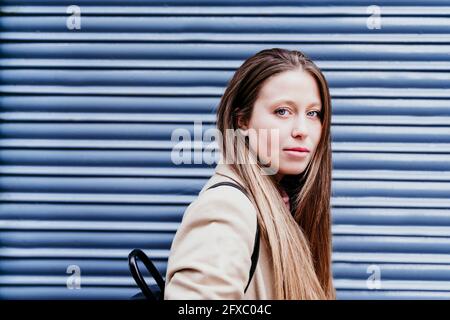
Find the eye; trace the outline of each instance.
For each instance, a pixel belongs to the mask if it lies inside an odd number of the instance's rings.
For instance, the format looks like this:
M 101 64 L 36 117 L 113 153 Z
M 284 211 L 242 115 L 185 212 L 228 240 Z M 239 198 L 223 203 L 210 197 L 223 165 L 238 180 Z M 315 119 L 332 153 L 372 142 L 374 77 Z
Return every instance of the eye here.
M 315 116 L 319 117 L 321 114 L 321 112 L 319 111 L 313 110 L 315 111 L 309 111 L 308 114 L 315 113 Z
M 287 114 L 289 110 L 286 108 L 279 108 L 275 110 L 275 113 L 278 115 L 283 116 L 287 115 Z

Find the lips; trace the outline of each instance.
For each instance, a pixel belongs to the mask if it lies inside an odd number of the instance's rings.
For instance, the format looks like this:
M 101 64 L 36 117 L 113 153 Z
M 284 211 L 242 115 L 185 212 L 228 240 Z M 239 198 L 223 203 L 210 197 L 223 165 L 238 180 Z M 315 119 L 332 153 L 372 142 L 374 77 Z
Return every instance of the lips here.
M 309 149 L 301 147 L 297 147 L 295 148 L 289 148 L 283 149 L 289 151 L 305 152 L 309 152 Z

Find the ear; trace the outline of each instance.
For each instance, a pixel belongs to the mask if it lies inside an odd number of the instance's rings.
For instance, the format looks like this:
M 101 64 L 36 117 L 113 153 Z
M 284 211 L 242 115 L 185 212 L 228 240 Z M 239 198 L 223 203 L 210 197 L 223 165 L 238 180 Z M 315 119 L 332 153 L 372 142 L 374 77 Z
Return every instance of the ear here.
M 241 132 L 244 136 L 248 136 L 248 126 L 246 122 L 244 121 L 242 116 L 240 115 L 238 115 L 237 117 L 238 121 L 237 119 L 238 126 L 241 131 Z

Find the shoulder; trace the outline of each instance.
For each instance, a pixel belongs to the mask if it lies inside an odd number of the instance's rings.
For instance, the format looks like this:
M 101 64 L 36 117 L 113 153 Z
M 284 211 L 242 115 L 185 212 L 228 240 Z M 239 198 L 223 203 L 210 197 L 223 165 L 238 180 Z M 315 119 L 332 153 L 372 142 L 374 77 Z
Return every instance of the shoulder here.
M 198 196 L 185 210 L 182 220 L 174 237 L 171 248 L 171 255 L 174 256 L 178 252 L 186 251 L 189 246 L 191 251 L 217 244 L 216 250 L 201 250 L 205 255 L 212 251 L 220 252 L 224 246 L 231 250 L 246 252 L 251 252 L 254 246 L 255 236 L 257 228 L 257 212 L 255 207 L 248 197 L 241 191 L 236 188 L 228 186 L 220 186 L 209 189 L 208 188 L 218 182 L 223 181 L 230 181 L 228 178 L 215 176 L 209 179 Z
M 209 189 L 207 188 L 223 178 L 213 177 L 206 184 L 198 196 L 186 209 L 179 227 L 172 243 L 167 266 L 165 299 L 182 299 L 239 299 L 243 297 L 245 287 L 248 281 L 249 273 L 257 226 L 257 217 L 255 208 L 252 203 L 241 190 L 228 186 L 222 186 Z
M 247 195 L 237 188 L 223 185 L 210 188 L 216 184 L 222 182 L 236 182 L 229 178 L 216 174 L 208 180 L 194 201 L 186 209 L 183 217 L 183 221 L 205 219 L 223 221 L 237 219 L 234 223 L 245 223 L 252 229 L 256 229 L 257 219 L 257 214 L 255 206 L 250 200 Z

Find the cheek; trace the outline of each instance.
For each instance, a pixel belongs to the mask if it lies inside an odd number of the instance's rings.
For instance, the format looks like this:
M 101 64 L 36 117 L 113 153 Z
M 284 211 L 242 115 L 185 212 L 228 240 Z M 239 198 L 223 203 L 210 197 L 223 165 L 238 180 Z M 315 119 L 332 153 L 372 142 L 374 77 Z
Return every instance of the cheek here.
M 256 152 L 260 160 L 263 160 L 263 163 L 267 164 L 277 159 L 279 155 L 280 145 L 280 130 L 274 128 L 270 129 L 264 128 L 265 129 L 251 130 L 249 133 L 249 141 L 251 149 Z
M 261 114 L 252 118 L 248 127 L 252 129 L 249 132 L 249 143 L 252 150 L 256 152 L 259 158 L 264 164 L 273 163 L 279 163 L 280 151 L 282 147 L 282 142 L 289 138 L 289 127 L 286 123 L 274 118 L 269 114 Z
M 281 142 L 286 135 L 289 135 L 288 126 L 285 122 L 275 119 L 268 114 L 263 118 L 261 118 L 254 122 L 254 129 L 256 132 L 259 147 L 268 150 L 277 150 Z M 254 140 L 256 141 L 256 137 Z

